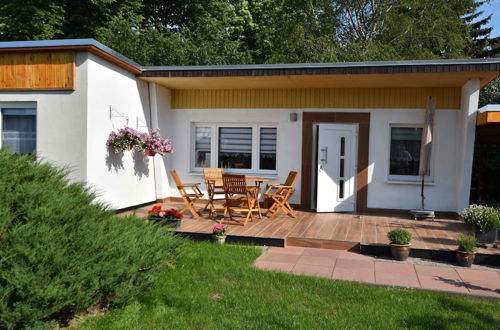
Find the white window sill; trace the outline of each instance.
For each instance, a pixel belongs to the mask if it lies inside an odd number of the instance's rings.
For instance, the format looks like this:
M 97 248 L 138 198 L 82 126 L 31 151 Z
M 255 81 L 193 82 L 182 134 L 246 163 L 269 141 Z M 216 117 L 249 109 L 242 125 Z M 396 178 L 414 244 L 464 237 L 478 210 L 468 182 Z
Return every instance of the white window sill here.
M 387 180 L 384 182 L 388 184 L 407 185 L 421 185 L 421 180 L 419 181 L 413 181 L 395 180 Z M 432 181 L 425 181 L 424 184 L 426 186 L 434 186 L 436 182 Z

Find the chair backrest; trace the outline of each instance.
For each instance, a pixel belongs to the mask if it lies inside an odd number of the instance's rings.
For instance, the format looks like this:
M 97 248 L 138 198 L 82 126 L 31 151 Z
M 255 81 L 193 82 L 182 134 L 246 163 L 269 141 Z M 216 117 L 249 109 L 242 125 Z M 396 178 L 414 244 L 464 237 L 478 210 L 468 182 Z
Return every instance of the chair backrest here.
M 247 186 L 246 179 L 245 175 L 228 174 L 224 174 L 222 175 L 224 191 L 226 195 L 246 195 L 248 190 L 247 191 Z
M 173 170 L 172 169 L 171 174 L 177 187 L 181 186 L 182 185 L 182 181 L 181 181 L 179 176 L 177 172 L 175 171 L 177 170 Z
M 217 182 L 222 183 L 222 180 L 223 170 L 219 168 L 213 168 L 215 169 L 209 168 L 205 168 L 204 170 L 203 168 L 205 182 L 206 181 L 211 180 L 213 180 Z
M 284 184 L 286 186 L 294 186 L 296 180 L 298 176 L 298 172 L 292 171 L 290 171 L 288 176 Z

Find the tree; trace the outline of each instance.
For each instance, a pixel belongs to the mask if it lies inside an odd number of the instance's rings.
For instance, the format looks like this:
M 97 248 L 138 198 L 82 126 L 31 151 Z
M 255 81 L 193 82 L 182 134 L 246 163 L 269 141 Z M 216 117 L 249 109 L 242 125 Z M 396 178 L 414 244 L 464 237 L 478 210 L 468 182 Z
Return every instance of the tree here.
M 471 57 L 476 58 L 494 57 L 500 53 L 500 37 L 490 38 L 492 30 L 492 26 L 486 26 L 491 22 L 492 14 L 484 18 L 478 20 L 478 18 L 484 14 L 484 12 L 479 10 L 480 6 L 490 1 L 475 1 L 471 8 L 469 13 L 464 18 L 468 26 L 469 34 L 471 38 L 468 52 Z

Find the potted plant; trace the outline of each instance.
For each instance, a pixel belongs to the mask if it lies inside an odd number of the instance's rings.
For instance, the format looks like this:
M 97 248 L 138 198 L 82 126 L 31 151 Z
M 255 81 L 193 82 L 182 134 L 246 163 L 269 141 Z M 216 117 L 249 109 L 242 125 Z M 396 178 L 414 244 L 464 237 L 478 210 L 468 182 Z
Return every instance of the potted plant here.
M 219 244 L 224 244 L 226 239 L 226 229 L 223 225 L 219 224 L 220 225 L 214 225 L 213 228 L 212 237 L 213 241 Z
M 173 228 L 177 228 L 180 227 L 181 222 L 183 218 L 183 214 L 174 208 L 168 209 L 163 209 L 161 205 L 155 205 L 148 213 L 149 217 L 148 218 L 152 221 L 156 221 L 164 225 L 172 225 Z
M 477 205 L 473 204 L 468 207 L 462 211 L 461 216 L 465 223 L 470 226 L 474 228 L 476 237 L 479 243 L 484 244 L 488 244 L 496 242 L 497 228 L 500 227 L 500 211 L 494 208 L 481 205 Z
M 408 258 L 410 251 L 410 245 L 412 237 L 411 233 L 404 229 L 398 228 L 400 229 L 395 229 L 387 233 L 387 235 L 390 242 L 391 253 L 394 259 L 400 261 L 404 261 Z
M 458 246 L 457 257 L 457 261 L 460 266 L 467 267 L 471 267 L 474 261 L 475 257 L 475 253 L 477 244 L 477 240 L 474 236 L 461 233 L 458 237 L 457 242 Z
M 141 145 L 143 138 L 144 133 L 138 131 L 129 127 L 125 127 L 118 130 L 117 132 L 113 131 L 110 134 L 107 141 L 107 145 L 116 152 L 126 151 L 131 149 L 135 146 Z
M 173 151 L 172 145 L 170 143 L 169 139 L 162 138 L 159 133 L 159 129 L 152 129 L 149 135 L 145 134 L 143 135 L 142 140 L 138 148 L 139 151 L 144 151 L 147 156 L 154 156 L 158 154 L 162 156 Z

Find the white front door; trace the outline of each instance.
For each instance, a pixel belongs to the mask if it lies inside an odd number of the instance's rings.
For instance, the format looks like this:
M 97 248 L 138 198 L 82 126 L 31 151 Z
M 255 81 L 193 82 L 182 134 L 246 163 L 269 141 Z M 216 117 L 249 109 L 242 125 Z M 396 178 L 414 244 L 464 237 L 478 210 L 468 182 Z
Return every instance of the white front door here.
M 357 124 L 318 124 L 317 167 L 317 212 L 348 212 L 355 211 L 355 191 L 357 137 Z

